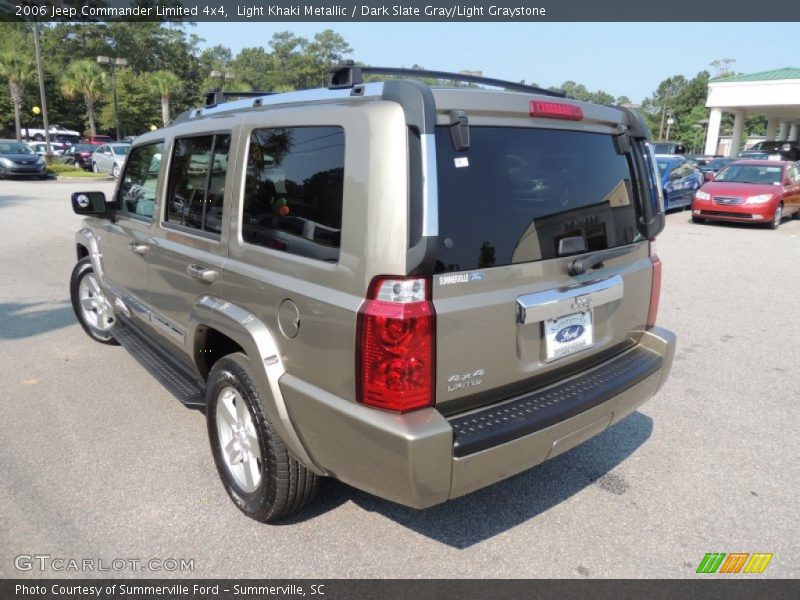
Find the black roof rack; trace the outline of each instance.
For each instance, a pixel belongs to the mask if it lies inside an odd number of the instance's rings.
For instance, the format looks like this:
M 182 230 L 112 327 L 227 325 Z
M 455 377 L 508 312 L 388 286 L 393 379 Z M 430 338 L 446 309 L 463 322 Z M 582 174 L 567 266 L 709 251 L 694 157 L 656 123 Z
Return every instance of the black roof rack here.
M 363 83 L 363 75 L 370 74 L 405 76 L 416 78 L 424 77 L 487 85 L 504 88 L 508 90 L 559 97 L 566 97 L 564 93 L 519 83 L 467 74 L 419 69 L 361 66 L 355 65 L 354 61 L 346 61 L 333 69 L 328 89 L 341 89 L 350 88 Z
M 227 100 L 233 98 L 246 98 L 250 97 L 255 98 L 274 94 L 277 92 L 250 91 L 246 92 L 228 91 L 211 91 L 205 93 L 205 107 L 208 108 L 216 106 L 223 103 Z

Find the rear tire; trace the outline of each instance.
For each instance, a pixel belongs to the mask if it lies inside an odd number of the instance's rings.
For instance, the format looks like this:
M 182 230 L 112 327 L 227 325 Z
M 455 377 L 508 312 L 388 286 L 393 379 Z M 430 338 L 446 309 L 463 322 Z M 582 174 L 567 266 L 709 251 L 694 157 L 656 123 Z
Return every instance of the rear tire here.
M 91 262 L 89 257 L 85 257 L 76 264 L 71 275 L 70 286 L 70 295 L 74 313 L 85 332 L 94 340 L 100 343 L 112 345 L 119 345 L 111 333 L 115 322 L 110 304 L 100 288 Z
M 209 438 L 216 467 L 227 493 L 240 510 L 253 519 L 263 522 L 275 521 L 300 510 L 316 495 L 318 487 L 318 477 L 302 465 L 289 451 L 274 429 L 265 410 L 265 400 L 255 383 L 249 359 L 243 353 L 234 353 L 224 357 L 215 363 L 208 377 L 206 397 L 206 413 Z
M 116 180 L 119 176 L 119 166 L 115 164 L 114 163 L 111 173 L 112 175 Z
M 96 162 L 92 162 L 92 171 L 95 173 L 99 173 L 100 171 L 98 166 Z

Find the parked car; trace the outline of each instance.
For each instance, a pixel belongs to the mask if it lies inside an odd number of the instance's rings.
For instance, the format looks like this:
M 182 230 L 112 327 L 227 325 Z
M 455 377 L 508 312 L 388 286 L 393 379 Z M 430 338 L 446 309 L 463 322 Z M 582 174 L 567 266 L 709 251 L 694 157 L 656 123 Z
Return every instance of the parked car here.
M 800 160 L 800 147 L 797 142 L 783 141 L 763 141 L 756 144 L 750 148 L 739 152 L 738 157 L 749 159 L 782 160 L 795 161 Z
M 88 170 L 92 170 L 92 156 L 94 152 L 101 145 L 85 144 L 74 144 L 67 147 L 62 154 L 60 161 L 67 164 L 72 164 L 76 167 Z
M 664 194 L 664 204 L 665 210 L 671 210 L 677 208 L 688 208 L 691 204 L 695 190 L 703 184 L 703 176 L 690 161 L 681 156 L 661 155 L 655 156 L 661 178 L 662 187 Z
M 102 145 L 96 149 L 91 158 L 92 166 L 92 170 L 97 173 L 110 173 L 114 178 L 118 178 L 120 172 L 123 165 L 130 146 L 130 144 L 114 143 Z
M 714 158 L 705 165 L 699 167 L 699 170 L 703 175 L 705 181 L 709 181 L 713 179 L 714 175 L 720 170 L 729 164 L 736 161 L 736 158 L 728 157 L 718 157 Z
M 18 176 L 37 177 L 41 179 L 47 179 L 47 168 L 44 160 L 33 151 L 27 144 L 13 140 L 0 140 L 0 179 L 11 176 Z
M 111 136 L 105 135 L 97 135 L 93 136 L 89 136 L 83 139 L 81 143 L 95 144 L 99 144 L 114 143 L 115 141 Z
M 79 132 L 67 129 L 58 125 L 51 125 L 49 128 L 49 133 L 51 141 L 64 141 L 61 139 L 55 139 L 66 137 L 73 138 L 77 141 L 80 137 Z M 26 139 L 36 141 L 45 141 L 45 129 L 41 128 L 23 128 L 21 133 Z
M 44 157 L 47 152 L 47 144 L 44 142 L 31 142 L 27 145 L 39 156 Z M 64 150 L 67 146 L 64 144 L 53 142 L 51 142 L 50 147 L 51 153 L 56 156 L 60 156 Z
M 720 171 L 713 180 L 702 186 L 695 194 L 692 206 L 692 220 L 698 224 L 709 220 L 717 220 L 750 223 L 766 223 L 774 230 L 780 226 L 783 217 L 791 215 L 800 219 L 800 171 L 795 163 L 783 161 L 749 160 L 740 160 L 729 165 Z
M 76 235 L 77 262 L 70 281 L 71 304 L 85 332 L 98 343 L 117 343 L 156 362 L 186 401 L 204 404 L 212 455 L 224 488 L 239 509 L 260 522 L 284 518 L 306 505 L 317 491 L 319 478 L 327 475 L 397 503 L 422 509 L 496 483 L 576 446 L 632 413 L 665 383 L 675 353 L 675 335 L 655 325 L 662 271 L 653 243 L 665 222 L 646 125 L 635 111 L 581 102 L 551 91 L 508 81 L 511 92 L 464 88 L 456 93 L 420 82 L 430 71 L 393 69 L 407 78 L 365 84 L 361 74 L 381 69 L 345 66 L 335 72 L 329 88 L 226 101 L 223 92 L 211 93 L 205 108 L 180 114 L 170 126 L 139 136 L 131 147 L 112 199 L 99 192 L 76 192 L 72 198 L 73 211 L 87 217 Z

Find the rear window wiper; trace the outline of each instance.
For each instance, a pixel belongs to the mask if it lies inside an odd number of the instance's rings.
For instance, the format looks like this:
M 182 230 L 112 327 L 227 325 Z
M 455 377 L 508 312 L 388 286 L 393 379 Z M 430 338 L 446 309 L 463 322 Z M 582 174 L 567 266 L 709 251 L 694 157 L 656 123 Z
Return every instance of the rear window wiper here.
M 567 270 L 568 274 L 574 276 L 584 274 L 590 269 L 602 267 L 602 263 L 606 260 L 624 255 L 630 253 L 633 249 L 632 245 L 618 248 L 600 251 L 594 253 L 572 261 L 568 265 Z

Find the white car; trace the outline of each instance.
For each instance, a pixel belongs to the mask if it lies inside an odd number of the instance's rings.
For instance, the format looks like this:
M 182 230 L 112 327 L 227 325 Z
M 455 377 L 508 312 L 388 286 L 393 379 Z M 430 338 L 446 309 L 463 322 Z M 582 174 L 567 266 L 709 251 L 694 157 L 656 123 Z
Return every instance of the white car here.
M 30 142 L 29 145 L 32 150 L 39 156 L 44 156 L 47 152 L 47 146 L 45 142 Z M 67 146 L 66 144 L 51 142 L 50 146 L 52 154 L 59 156 L 62 154 Z

